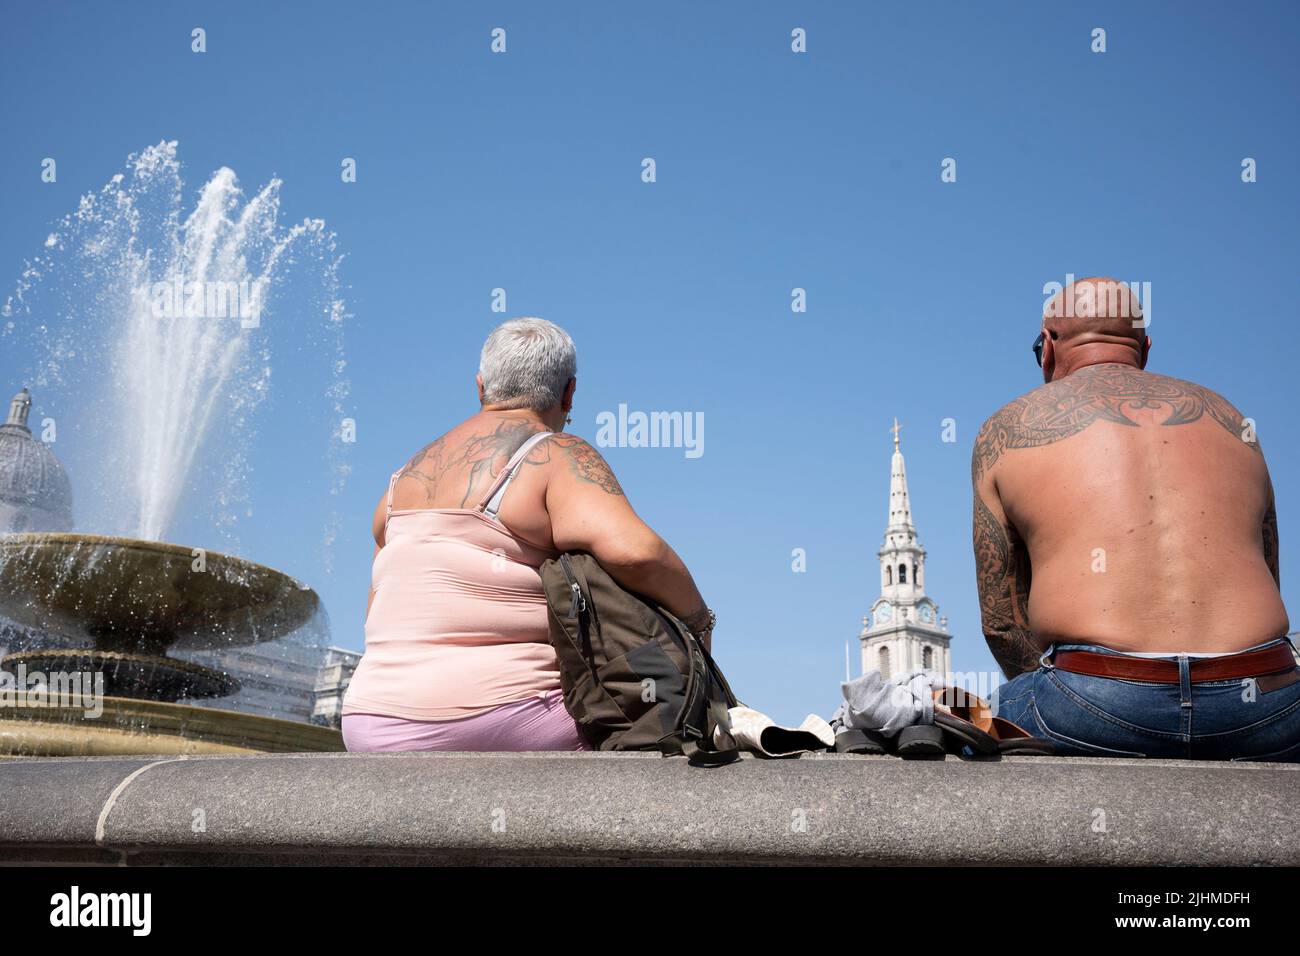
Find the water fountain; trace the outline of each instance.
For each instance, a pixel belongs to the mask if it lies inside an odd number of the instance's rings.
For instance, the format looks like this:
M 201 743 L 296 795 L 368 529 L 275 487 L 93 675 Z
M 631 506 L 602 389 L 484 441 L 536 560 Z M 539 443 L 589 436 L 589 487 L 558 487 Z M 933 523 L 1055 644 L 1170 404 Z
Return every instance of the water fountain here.
M 284 229 L 278 226 L 278 180 L 244 202 L 232 170 L 220 169 L 205 185 L 191 214 L 181 217 L 182 188 L 175 143 L 163 143 L 130 157 L 127 170 L 60 222 L 0 313 L 0 333 L 38 352 L 37 382 L 84 410 L 85 382 L 100 389 L 91 407 L 128 417 L 133 426 L 86 438 L 94 474 L 87 526 L 109 534 L 70 533 L 63 524 L 17 521 L 0 529 L 0 615 L 40 636 L 0 659 L 0 754 L 100 754 L 342 750 L 338 731 L 297 721 L 196 705 L 236 694 L 240 682 L 228 673 L 183 657 L 186 652 L 223 650 L 285 639 L 322 613 L 316 592 L 285 574 L 232 554 L 162 542 L 188 493 L 218 504 L 214 527 L 226 533 L 240 509 L 251 413 L 269 389 L 271 348 L 264 324 L 286 269 L 319 262 L 332 290 L 334 242 L 318 219 Z M 336 372 L 328 394 L 338 402 L 340 300 L 328 295 L 324 304 L 328 363 Z M 28 432 L 24 405 L 4 428 Z M 56 314 L 60 323 L 37 322 L 33 305 L 45 292 L 40 314 Z M 86 695 L 66 700 L 74 685 Z
M 256 644 L 289 634 L 315 614 L 319 601 L 314 591 L 281 572 L 232 556 L 130 538 L 61 533 L 25 533 L 0 536 L 0 612 L 22 625 L 56 635 L 56 644 L 7 654 L 0 666 L 24 690 L 38 675 L 49 690 L 80 674 L 102 698 L 103 713 L 87 717 L 90 702 L 54 698 L 50 690 L 36 699 L 0 710 L 0 738 L 11 753 L 178 753 L 340 749 L 335 731 L 291 721 L 194 707 L 176 701 L 229 695 L 239 689 L 237 680 L 221 671 L 166 654 L 169 650 L 206 649 Z

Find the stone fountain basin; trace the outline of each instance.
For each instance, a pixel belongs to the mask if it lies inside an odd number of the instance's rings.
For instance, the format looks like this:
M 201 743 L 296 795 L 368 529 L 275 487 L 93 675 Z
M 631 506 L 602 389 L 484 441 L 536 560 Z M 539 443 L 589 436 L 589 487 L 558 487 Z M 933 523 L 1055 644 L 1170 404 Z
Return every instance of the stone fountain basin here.
M 201 650 L 253 644 L 281 637 L 306 623 L 318 609 L 319 600 L 313 589 L 281 572 L 231 555 L 173 544 L 119 537 L 63 533 L 0 534 L 0 613 L 23 625 L 86 640 L 100 648 L 136 648 L 160 653 L 166 649 Z

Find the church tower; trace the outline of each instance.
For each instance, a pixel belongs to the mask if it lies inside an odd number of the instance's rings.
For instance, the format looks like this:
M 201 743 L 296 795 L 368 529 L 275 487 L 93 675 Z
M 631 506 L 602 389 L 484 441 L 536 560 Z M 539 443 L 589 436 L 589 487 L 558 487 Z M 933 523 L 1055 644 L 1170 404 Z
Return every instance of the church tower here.
M 879 670 L 884 677 L 921 668 L 932 669 L 946 674 L 951 672 L 950 641 L 946 617 L 939 617 L 937 605 L 925 593 L 925 550 L 919 542 L 912 518 L 903 456 L 900 449 L 899 428 L 896 418 L 893 426 L 894 448 L 891 464 L 889 515 L 883 543 L 878 553 L 880 565 L 880 595 L 873 604 L 860 633 L 863 671 Z

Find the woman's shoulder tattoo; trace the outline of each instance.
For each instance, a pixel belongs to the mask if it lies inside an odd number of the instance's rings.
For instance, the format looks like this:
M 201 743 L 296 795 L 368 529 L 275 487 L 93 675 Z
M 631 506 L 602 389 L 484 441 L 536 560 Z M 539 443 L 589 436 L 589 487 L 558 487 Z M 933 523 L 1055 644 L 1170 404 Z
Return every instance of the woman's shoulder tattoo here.
M 582 481 L 598 485 L 603 490 L 609 494 L 623 496 L 624 492 L 608 464 L 598 451 L 582 438 L 565 433 L 558 433 L 543 444 L 551 444 L 560 449 L 572 473 Z

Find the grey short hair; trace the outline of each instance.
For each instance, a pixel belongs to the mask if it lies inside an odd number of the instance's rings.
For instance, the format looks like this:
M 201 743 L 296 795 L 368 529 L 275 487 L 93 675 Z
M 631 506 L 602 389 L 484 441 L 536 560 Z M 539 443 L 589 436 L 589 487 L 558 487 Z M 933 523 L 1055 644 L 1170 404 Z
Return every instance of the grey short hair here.
M 482 349 L 479 370 L 482 379 L 485 404 L 542 411 L 560 404 L 567 382 L 576 376 L 576 348 L 570 336 L 559 326 L 540 318 L 524 317 L 506 321 L 491 332 Z

